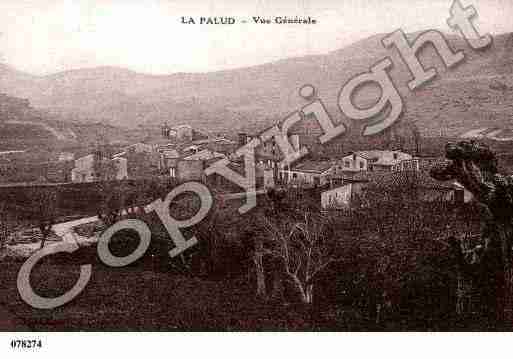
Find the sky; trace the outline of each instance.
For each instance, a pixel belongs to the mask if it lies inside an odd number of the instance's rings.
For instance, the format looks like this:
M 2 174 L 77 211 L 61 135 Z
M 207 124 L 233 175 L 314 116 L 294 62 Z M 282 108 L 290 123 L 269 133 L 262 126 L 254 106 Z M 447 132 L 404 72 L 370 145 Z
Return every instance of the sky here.
M 0 0 L 0 53 L 3 61 L 22 71 L 38 75 L 44 75 L 72 69 L 102 66 L 116 66 L 151 74 L 167 74 L 179 72 L 207 72 L 256 65 L 291 57 L 327 53 L 374 34 L 390 32 L 400 28 L 408 32 L 430 29 L 452 32 L 446 24 L 452 0 L 216 0 L 189 0 L 183 1 L 161 0 Z M 481 33 L 496 34 L 513 31 L 513 0 L 461 0 L 463 6 L 474 5 L 480 16 L 474 22 Z M 310 16 L 319 22 L 314 25 L 259 25 L 251 23 L 251 16 L 278 17 Z M 183 25 L 180 20 L 182 16 L 232 16 L 239 20 L 245 19 L 249 23 L 230 25 Z

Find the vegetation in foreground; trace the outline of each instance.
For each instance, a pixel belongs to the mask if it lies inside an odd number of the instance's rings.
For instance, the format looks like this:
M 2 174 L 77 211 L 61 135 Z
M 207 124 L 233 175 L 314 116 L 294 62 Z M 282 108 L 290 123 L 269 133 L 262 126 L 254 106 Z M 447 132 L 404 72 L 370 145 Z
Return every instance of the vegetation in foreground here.
M 259 208 L 247 216 L 235 216 L 236 206 L 218 204 L 210 217 L 188 233 L 198 236 L 199 244 L 184 255 L 171 260 L 167 254 L 170 243 L 164 230 L 155 218 L 145 217 L 153 232 L 152 244 L 144 257 L 136 263 L 126 268 L 109 268 L 98 261 L 95 247 L 83 247 L 72 255 L 62 254 L 46 258 L 32 273 L 33 288 L 41 295 L 52 297 L 61 295 L 72 287 L 78 277 L 80 264 L 93 264 L 93 276 L 87 287 L 73 302 L 51 311 L 36 310 L 24 303 L 16 291 L 16 277 L 22 262 L 6 261 L 0 264 L 0 296 L 4 305 L 33 330 L 341 330 L 468 330 L 499 329 L 497 322 L 485 322 L 478 311 L 461 315 L 456 314 L 458 278 L 451 252 L 439 235 L 449 232 L 470 233 L 479 228 L 479 213 L 472 208 L 454 208 L 442 202 L 426 203 L 419 201 L 414 191 L 390 190 L 385 193 L 371 188 L 360 201 L 360 206 L 352 212 L 321 214 L 308 196 L 296 197 L 297 193 L 273 193 L 261 199 Z M 131 254 L 138 242 L 132 232 L 126 231 L 116 235 L 111 244 L 112 253 L 119 256 Z M 171 206 L 171 212 L 178 217 L 194 210 L 194 201 L 184 197 Z M 143 216 L 132 212 L 129 216 Z
M 495 297 L 498 293 L 490 283 L 494 275 L 476 261 L 477 271 L 468 271 L 461 264 L 462 256 L 478 257 L 480 244 L 492 240 L 494 233 L 483 230 L 492 223 L 486 223 L 482 204 L 455 205 L 433 197 L 427 202 L 414 172 L 404 182 L 387 184 L 386 188 L 369 186 L 354 202 L 354 208 L 346 211 L 320 211 L 316 191 L 293 190 L 274 192 L 259 198 L 259 207 L 244 216 L 238 216 L 236 203 L 217 203 L 208 218 L 186 232 L 186 236 L 196 235 L 200 242 L 184 254 L 172 259 L 168 255 L 171 243 L 163 226 L 156 217 L 137 211 L 122 211 L 127 202 L 122 189 L 109 188 L 99 205 L 100 217 L 108 224 L 127 217 L 143 219 L 152 229 L 152 244 L 144 257 L 129 267 L 116 269 L 107 267 L 98 261 L 95 246 L 83 247 L 71 255 L 61 254 L 46 258 L 33 272 L 33 286 L 40 295 L 52 297 L 65 293 L 78 279 L 79 264 L 93 264 L 93 279 L 77 299 L 65 306 L 51 311 L 41 311 L 30 308 L 19 298 L 16 287 L 16 276 L 21 263 L 16 261 L 1 262 L 0 298 L 4 304 L 34 330 L 504 330 L 512 328 Z M 132 231 L 121 231 L 114 236 L 110 247 L 114 255 L 123 256 L 133 252 L 139 241 Z M 185 195 L 175 199 L 170 208 L 171 214 L 180 219 L 189 218 L 199 206 L 198 200 Z M 162 197 L 159 188 L 147 186 L 134 201 L 145 203 L 148 198 Z

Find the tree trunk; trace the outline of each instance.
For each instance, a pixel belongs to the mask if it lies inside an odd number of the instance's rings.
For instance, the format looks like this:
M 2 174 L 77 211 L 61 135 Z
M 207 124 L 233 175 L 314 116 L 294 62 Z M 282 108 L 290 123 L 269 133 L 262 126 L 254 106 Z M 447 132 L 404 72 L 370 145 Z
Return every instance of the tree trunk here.
M 255 270 L 257 289 L 257 296 L 263 299 L 267 298 L 266 296 L 265 274 L 263 264 L 263 241 L 257 239 L 255 245 L 255 251 L 253 260 L 255 265 Z
M 42 237 L 41 242 L 40 249 L 43 249 L 47 238 L 50 235 L 52 226 L 51 224 L 45 225 L 47 224 L 41 224 L 39 227 Z
M 284 299 L 284 286 L 283 281 L 281 277 L 278 273 L 274 273 L 273 278 L 271 291 L 270 296 L 272 300 L 278 302 L 282 302 Z
M 306 286 L 305 295 L 306 303 L 308 304 L 312 304 L 313 302 L 313 284 L 309 284 Z
M 286 288 L 288 293 L 289 298 L 291 302 L 306 304 L 310 304 L 313 290 L 311 292 L 309 297 L 307 290 L 308 287 L 314 288 L 312 284 L 308 285 L 306 289 L 297 276 L 293 274 L 287 273 L 286 276 L 286 281 L 289 287 L 290 288 Z

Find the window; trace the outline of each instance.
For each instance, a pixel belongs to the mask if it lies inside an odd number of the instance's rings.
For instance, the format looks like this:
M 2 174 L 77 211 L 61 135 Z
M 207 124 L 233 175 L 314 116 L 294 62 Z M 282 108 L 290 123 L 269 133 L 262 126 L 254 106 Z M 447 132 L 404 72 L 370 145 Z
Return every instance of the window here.
M 360 169 L 363 169 L 364 167 L 364 162 L 362 161 L 360 161 L 359 164 Z
M 344 167 L 348 168 L 351 167 L 351 164 L 349 160 L 345 160 L 344 163 Z
M 395 161 L 396 160 L 398 159 L 398 154 L 397 153 L 393 153 L 393 157 Z
M 294 172 L 292 176 L 295 180 L 297 178 L 297 174 L 295 173 Z

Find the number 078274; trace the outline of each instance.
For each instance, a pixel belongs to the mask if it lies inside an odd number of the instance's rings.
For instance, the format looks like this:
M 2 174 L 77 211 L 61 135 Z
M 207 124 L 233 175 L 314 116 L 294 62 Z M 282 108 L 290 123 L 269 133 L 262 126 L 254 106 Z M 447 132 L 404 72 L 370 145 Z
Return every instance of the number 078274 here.
M 13 339 L 10 344 L 12 349 L 39 349 L 43 347 L 42 342 L 40 339 L 26 340 Z

